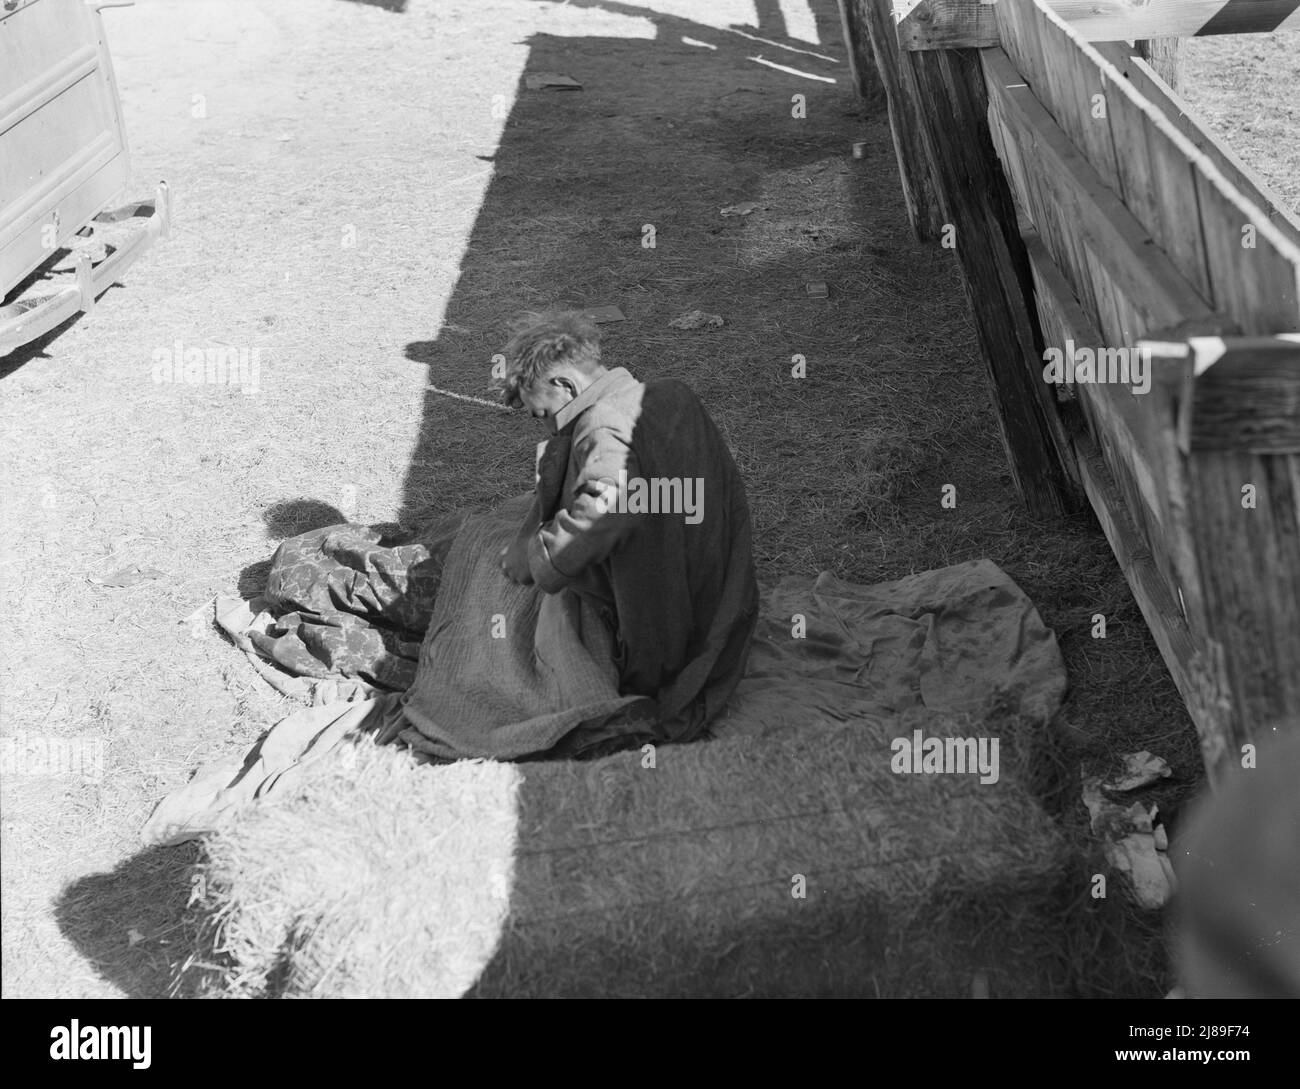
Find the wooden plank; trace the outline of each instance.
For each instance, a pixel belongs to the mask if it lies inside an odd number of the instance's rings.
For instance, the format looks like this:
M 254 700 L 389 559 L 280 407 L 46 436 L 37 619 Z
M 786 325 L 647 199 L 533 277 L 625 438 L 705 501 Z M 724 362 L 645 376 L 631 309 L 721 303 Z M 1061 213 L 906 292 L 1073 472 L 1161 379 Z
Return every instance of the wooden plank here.
M 1072 51 L 1080 54 L 1110 78 L 1118 92 L 1111 106 L 1112 129 L 1118 134 L 1117 145 L 1148 144 L 1153 180 L 1158 187 L 1161 221 L 1146 224 L 1186 278 L 1201 286 L 1211 306 L 1235 320 L 1242 332 L 1266 334 L 1300 329 L 1300 252 L 1268 221 L 1268 217 L 1240 194 L 1210 160 L 1197 149 L 1099 53 L 1039 0 L 1033 1 L 1042 41 L 1049 55 L 1063 56 Z M 1192 169 L 1195 209 L 1199 214 L 1199 231 L 1193 228 L 1193 198 L 1186 192 L 1184 160 Z
M 931 175 L 931 169 L 919 131 L 920 126 L 916 96 L 910 66 L 902 64 L 892 17 L 891 0 L 852 0 L 849 10 L 851 23 L 869 42 L 886 98 L 887 109 L 905 202 L 914 235 L 921 241 L 934 241 L 940 238 L 944 223 Z
M 991 131 L 996 133 L 994 144 L 1010 184 L 1014 201 L 1019 211 L 1054 254 L 1067 254 L 1071 267 L 1085 267 L 1087 259 L 1082 243 L 1070 224 L 1063 219 L 1060 208 L 1037 174 L 1025 165 L 1018 142 L 999 115 L 997 107 L 998 98 L 990 97 L 989 123 Z M 1096 313 L 1096 301 L 1090 281 L 1075 286 L 1090 313 Z
M 1039 37 L 1039 23 L 1031 6 L 1027 4 L 1005 6 L 995 13 L 996 24 L 1003 39 L 1002 49 L 1012 58 L 1015 69 L 1020 72 L 1042 102 L 1052 99 L 1051 71 L 1055 66 L 1049 61 Z
M 990 100 L 988 124 L 995 151 L 1011 184 L 1012 194 L 1016 201 L 1018 214 L 1027 214 L 1027 210 L 1020 194 L 1026 192 L 1028 187 L 1024 165 L 1014 144 L 1005 139 L 1005 131 Z
M 1197 725 L 1206 766 L 1214 778 L 1244 744 L 1283 724 L 1300 730 L 1300 359 L 1293 344 L 1233 342 L 1208 366 L 1204 340 L 1146 359 L 1153 371 L 1148 401 L 1112 383 L 1077 383 L 1075 392 L 1095 440 L 1080 434 L 1074 443 L 1078 473 Z M 1131 69 L 1158 91 L 1159 77 L 1136 61 L 1113 65 L 1046 10 L 1002 3 L 996 17 L 1025 74 L 1016 71 L 999 49 L 984 51 L 987 121 L 1021 210 L 1042 230 L 1046 246 L 1029 248 L 1040 328 L 1047 339 L 1077 328 L 1095 352 L 1143 349 L 1138 338 L 1160 334 L 1165 325 L 1266 333 L 1300 329 L 1300 251 L 1157 103 L 1174 101 L 1170 91 L 1149 102 L 1123 74 Z M 1085 124 L 1095 83 L 1101 85 L 1109 123 L 1110 149 Z M 977 179 L 935 167 L 945 202 L 954 183 L 976 190 Z M 1239 502 L 1243 484 L 1253 484 L 1260 498 L 1250 510 Z M 914 52 L 918 72 L 930 58 L 952 56 L 948 51 Z M 935 160 L 942 135 L 930 128 L 926 146 Z
M 1176 433 L 1185 471 L 1176 474 L 1172 498 L 1185 509 L 1200 600 L 1189 599 L 1190 626 L 1202 644 L 1202 681 L 1223 701 L 1225 730 L 1216 747 L 1202 737 L 1207 766 L 1239 756 L 1241 746 L 1276 730 L 1300 730 L 1300 495 L 1300 410 L 1300 334 L 1276 338 L 1191 338 L 1180 348 L 1188 361 L 1180 380 Z M 1254 486 L 1253 503 L 1243 502 L 1243 485 Z
M 1150 384 L 1146 393 L 1136 393 L 1123 384 L 1079 383 L 1071 387 L 1114 482 L 1123 492 L 1130 515 L 1152 550 L 1155 561 L 1172 595 L 1197 599 L 1197 574 L 1185 516 L 1177 489 L 1182 470 L 1176 438 L 1177 398 L 1183 390 L 1185 347 L 1183 354 L 1172 366 L 1148 347 L 1143 347 Z M 1100 355 L 1107 351 L 1104 339 L 1092 324 L 1035 233 L 1028 232 L 1025 241 L 1035 280 L 1035 298 L 1046 346 L 1064 351 L 1087 347 Z M 1161 366 L 1172 372 L 1162 381 Z
M 849 8 L 850 0 L 837 0 L 840 23 L 850 70 L 850 75 L 855 91 L 860 99 L 867 104 L 877 104 L 883 96 L 884 92 L 865 31 L 859 20 L 851 16 Z
M 1194 166 L 1187 156 L 1195 146 L 1174 136 L 1180 131 L 1166 121 L 1156 104 L 1154 111 L 1141 104 L 1139 96 L 1117 93 L 1110 97 L 1110 126 L 1117 151 L 1120 174 L 1120 192 L 1124 200 L 1176 266 L 1207 300 L 1212 299 L 1207 259 L 1194 180 Z M 1120 73 L 1136 71 L 1139 65 L 1149 73 L 1151 69 L 1125 49 L 1110 44 L 1099 51 L 1108 59 L 1121 62 L 1113 67 Z
M 862 82 L 862 74 L 858 66 L 859 39 L 854 22 L 850 21 L 846 5 L 847 0 L 836 0 L 841 24 L 841 32 L 844 42 L 849 64 L 851 81 L 859 98 L 866 98 L 865 89 Z
M 1002 14 L 1008 23 L 1019 23 L 1023 40 L 1030 49 L 1034 65 L 1042 65 L 1043 79 L 1031 84 L 1038 99 L 1111 187 L 1118 189 L 1118 172 L 1107 117 L 1104 79 L 1099 68 L 1092 64 L 1075 48 L 1063 48 L 1046 12 L 1031 3 L 1003 7 Z
M 1091 47 L 1101 56 L 1110 63 L 1127 78 L 1129 77 L 1129 67 L 1134 59 L 1142 59 L 1137 56 L 1135 43 L 1129 42 L 1093 42 Z M 1009 55 L 1015 56 L 1008 51 Z
M 1100 166 L 1099 171 L 1170 258 L 1178 270 L 1213 304 L 1204 242 L 1191 163 L 1195 150 L 1132 86 L 1120 71 L 1041 4 L 1028 3 L 998 12 L 998 22 L 1014 20 L 1035 23 L 1038 48 L 1048 57 L 1056 58 L 1055 68 L 1080 65 L 1097 70 L 1097 82 L 1106 83 L 1104 104 L 1113 147 Z M 1078 134 L 1070 134 L 1094 166 L 1107 149 L 1082 142 Z M 1053 98 L 1043 102 L 1059 121 L 1070 105 Z
M 1222 656 L 1224 686 L 1230 698 L 1225 758 L 1239 755 L 1242 744 L 1261 741 L 1273 732 L 1300 732 L 1300 547 L 1300 455 L 1267 455 L 1193 448 L 1189 461 L 1195 535 L 1206 610 L 1207 645 Z M 1243 487 L 1254 487 L 1254 507 L 1245 505 Z
M 1053 52 L 1049 40 L 1043 38 L 1043 13 L 1032 4 L 1011 5 L 1004 9 L 1006 13 L 1016 13 L 1023 19 L 1026 41 L 1041 59 L 1040 80 L 1031 84 L 1037 98 L 1080 148 L 1085 147 L 1079 125 L 1075 121 L 1075 104 L 1071 95 L 1073 91 L 1063 63 L 1065 56 Z
M 1216 308 L 1236 319 L 1243 333 L 1265 335 L 1300 330 L 1300 248 L 1288 241 L 1256 207 L 1245 200 L 1217 169 L 1205 159 L 1194 176 L 1205 243 L 1210 284 Z
M 1086 252 L 1072 222 L 1065 219 L 1064 211 L 1038 173 L 1027 167 L 1018 138 L 1001 112 L 1002 95 L 989 85 L 996 80 L 1003 86 L 1025 87 L 1025 83 L 1010 66 L 997 63 L 998 51 L 986 50 L 980 52 L 989 101 L 990 125 L 999 129 L 994 148 L 999 149 L 1005 171 L 1011 183 L 1014 196 L 1060 265 L 1073 269 L 1087 268 Z M 1096 314 L 1096 300 L 1090 281 L 1072 276 L 1072 285 L 1090 313 Z
M 921 130 L 946 221 L 955 228 L 956 250 L 971 306 L 982 355 L 990 377 L 1003 442 L 1018 489 L 1030 511 L 1043 517 L 1060 514 L 1076 504 L 1065 465 L 1068 445 L 1051 393 L 1040 380 L 1040 343 L 1031 306 L 1032 276 L 1020 237 L 1013 200 L 992 143 L 987 121 L 988 103 L 979 54 L 969 51 L 933 51 L 905 55 L 919 93 Z
M 1114 98 L 1112 86 L 1114 75 L 1095 65 L 1078 49 L 1065 50 L 1061 68 L 1067 77 L 1065 91 L 1067 96 L 1058 117 L 1058 124 L 1062 115 L 1072 118 L 1072 125 L 1062 125 L 1111 188 L 1121 191 L 1119 158 L 1122 152 L 1113 137 L 1110 104 Z
M 1085 41 L 1139 40 L 1237 33 L 1266 33 L 1278 30 L 1300 29 L 1300 0 L 1079 0 L 1043 0 L 1045 6 L 1077 30 Z M 1000 3 L 981 3 L 976 0 L 896 0 L 894 14 L 899 42 L 906 51 L 963 48 L 985 48 L 1001 44 L 993 9 L 1026 6 L 1031 0 L 1004 0 Z
M 1195 148 L 1108 62 L 1103 69 L 1111 75 L 1112 83 L 1107 100 L 1109 123 L 1118 157 L 1120 196 L 1183 276 L 1195 286 L 1200 294 L 1214 304 L 1194 175 Z M 1090 63 L 1078 49 L 1069 50 L 1082 60 Z
M 1091 258 L 1105 273 L 1117 293 L 1129 302 L 1142 321 L 1137 336 L 1190 319 L 1210 323 L 1213 315 L 1206 301 L 1179 272 L 1116 193 L 1110 189 L 1020 79 L 1002 50 L 987 50 L 982 53 L 991 94 L 998 99 L 997 111 L 1008 130 L 1008 138 L 1019 145 L 1023 162 Z M 1052 256 L 1080 295 L 1080 286 L 1094 278 L 1091 269 L 1070 261 L 1070 253 L 1053 252 Z
M 1194 636 L 1131 520 L 1102 458 L 1087 435 L 1076 437 L 1076 451 L 1086 494 L 1144 618 L 1196 728 L 1206 766 L 1212 778 L 1220 774 L 1233 744 L 1232 710 L 1221 666 L 1215 655 Z
M 895 0 L 894 11 L 900 45 L 908 50 L 984 47 L 998 44 L 997 28 L 990 4 L 972 0 Z
M 994 148 L 1010 184 L 1011 193 L 1018 209 L 1034 221 L 1038 218 L 1031 215 L 1030 200 L 1030 178 L 1016 143 L 1011 139 L 998 111 L 998 99 L 988 94 L 987 83 L 989 77 L 985 71 L 986 95 L 989 104 L 987 122 Z M 980 62 L 983 68 L 983 55 Z
M 1124 411 L 1126 406 L 1132 405 L 1132 395 L 1110 387 L 1074 382 L 1064 387 L 1078 404 L 1092 434 L 1116 480 L 1133 482 L 1133 492 L 1130 512 L 1145 506 L 1148 512 L 1143 521 L 1159 523 L 1162 503 L 1157 484 L 1142 453 L 1142 431 L 1134 410 Z M 1081 351 L 1096 354 L 1103 348 L 1104 340 L 1081 309 L 1035 233 L 1030 230 L 1025 239 L 1035 280 L 1035 301 L 1044 337 L 1044 381 L 1048 382 L 1049 353 L 1060 352 L 1059 360 L 1074 359 Z
M 1190 338 L 1194 376 L 1191 392 L 1183 407 L 1189 417 L 1180 424 L 1185 443 L 1191 451 L 1227 450 L 1253 454 L 1300 454 L 1300 334 L 1289 337 L 1242 338 L 1227 340 L 1218 337 Z
M 1176 90 L 1181 85 L 1183 73 L 1183 40 L 1178 37 L 1161 37 L 1152 39 L 1135 41 L 1136 52 L 1171 90 Z
M 1300 28 L 1300 0 L 1148 0 L 1144 3 L 1135 3 L 1131 0 L 1047 0 L 1048 5 L 1058 17 L 1069 23 L 1087 40 L 1136 40 L 1168 36 L 1184 37 L 1214 34 L 1261 33 Z
M 1202 154 L 1206 156 L 1244 197 L 1259 208 L 1276 228 L 1290 241 L 1300 246 L 1300 218 L 1294 215 L 1261 177 L 1199 124 L 1185 100 L 1169 87 L 1145 60 L 1133 54 L 1124 43 L 1101 43 L 1094 47 L 1123 73 L 1141 95 L 1159 109 L 1166 119 Z
M 1096 318 L 1096 324 L 1102 335 L 1104 344 L 1119 346 L 1136 344 L 1140 336 L 1140 317 L 1135 320 L 1133 308 L 1121 306 L 1115 283 L 1102 260 L 1089 250 L 1085 255 L 1088 277 L 1087 282 L 1091 289 L 1095 300 L 1093 312 Z

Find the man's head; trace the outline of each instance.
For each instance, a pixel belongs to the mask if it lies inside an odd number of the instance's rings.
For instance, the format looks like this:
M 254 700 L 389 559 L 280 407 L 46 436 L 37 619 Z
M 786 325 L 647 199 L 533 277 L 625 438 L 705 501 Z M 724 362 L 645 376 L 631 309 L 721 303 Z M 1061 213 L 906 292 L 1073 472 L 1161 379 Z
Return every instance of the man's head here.
M 549 314 L 526 314 L 515 323 L 516 332 L 505 348 L 506 375 L 499 383 L 505 403 L 511 407 L 524 407 L 533 416 L 543 421 L 550 431 L 556 431 L 555 413 L 573 400 L 606 370 L 600 362 L 599 332 L 594 323 L 576 310 Z

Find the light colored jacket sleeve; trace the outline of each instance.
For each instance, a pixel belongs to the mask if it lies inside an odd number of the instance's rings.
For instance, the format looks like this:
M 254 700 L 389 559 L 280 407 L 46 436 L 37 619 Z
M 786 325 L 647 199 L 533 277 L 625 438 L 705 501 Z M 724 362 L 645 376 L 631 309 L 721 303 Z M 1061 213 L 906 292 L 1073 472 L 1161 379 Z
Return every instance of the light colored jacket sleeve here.
M 601 562 L 634 530 L 639 516 L 619 510 L 619 481 L 638 477 L 639 469 L 630 441 L 630 427 L 617 418 L 605 418 L 593 408 L 590 421 L 580 421 L 571 452 L 572 498 L 531 536 L 528 551 L 529 568 L 536 584 L 547 593 L 559 592 L 592 565 Z

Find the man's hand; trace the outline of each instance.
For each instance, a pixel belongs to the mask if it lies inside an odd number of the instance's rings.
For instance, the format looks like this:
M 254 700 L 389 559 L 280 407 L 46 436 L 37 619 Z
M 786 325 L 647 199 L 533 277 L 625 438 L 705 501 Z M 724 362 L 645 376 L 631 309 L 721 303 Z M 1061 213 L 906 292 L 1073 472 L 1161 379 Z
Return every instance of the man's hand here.
M 527 545 L 517 538 L 513 544 L 501 550 L 500 554 L 500 566 L 506 577 L 519 584 L 531 584 L 533 580 L 529 568 L 527 557 Z

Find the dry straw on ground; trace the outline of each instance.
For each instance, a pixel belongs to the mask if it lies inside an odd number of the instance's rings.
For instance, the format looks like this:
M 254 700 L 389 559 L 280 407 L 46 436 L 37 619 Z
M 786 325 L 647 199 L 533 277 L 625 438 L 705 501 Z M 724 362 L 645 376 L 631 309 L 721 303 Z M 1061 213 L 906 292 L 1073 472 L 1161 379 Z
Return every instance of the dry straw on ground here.
M 419 767 L 405 751 L 361 742 L 336 752 L 327 769 L 292 797 L 254 809 L 231 831 L 207 839 L 204 912 L 215 962 L 183 967 L 191 978 L 177 981 L 177 990 L 191 991 L 201 976 L 210 992 L 226 997 L 277 995 L 312 997 L 456 997 L 471 986 L 494 947 L 506 911 L 510 860 L 514 845 L 514 796 L 521 776 L 515 765 L 467 761 L 435 769 Z
M 279 803 L 255 809 L 207 842 L 208 925 L 226 966 L 206 979 L 213 994 L 299 996 L 530 995 L 726 995 L 763 994 L 966 995 L 978 974 L 995 996 L 1068 994 L 1070 969 L 1062 958 L 1058 908 L 1061 882 L 1073 863 L 1071 851 L 1026 784 L 1037 773 L 1024 721 L 918 713 L 899 719 L 900 735 L 918 727 L 930 735 L 1002 734 L 1002 775 L 997 784 L 981 785 L 974 776 L 905 776 L 889 770 L 890 737 L 864 724 L 791 729 L 783 735 L 661 747 L 651 769 L 639 751 L 588 762 L 478 763 L 418 768 L 402 752 L 365 745 L 343 750 L 328 771 Z M 807 896 L 794 895 L 802 875 Z

